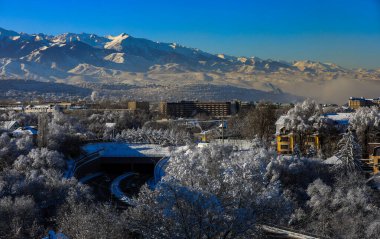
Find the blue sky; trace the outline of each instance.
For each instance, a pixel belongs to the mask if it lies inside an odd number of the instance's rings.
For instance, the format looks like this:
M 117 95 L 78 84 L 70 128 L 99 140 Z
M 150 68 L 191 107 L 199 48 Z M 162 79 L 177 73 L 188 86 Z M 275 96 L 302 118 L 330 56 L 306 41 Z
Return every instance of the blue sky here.
M 334 62 L 347 67 L 357 67 L 376 68 L 380 67 L 380 0 L 253 0 L 183 0 L 179 1 L 159 0 L 75 0 L 0 0 L 0 27 L 22 32 L 55 34 L 67 32 L 85 32 L 103 35 L 114 35 L 125 32 L 134 36 L 165 42 L 176 42 L 186 46 L 195 47 L 213 53 L 223 53 L 239 56 L 257 56 L 263 58 L 290 60 L 312 60 Z

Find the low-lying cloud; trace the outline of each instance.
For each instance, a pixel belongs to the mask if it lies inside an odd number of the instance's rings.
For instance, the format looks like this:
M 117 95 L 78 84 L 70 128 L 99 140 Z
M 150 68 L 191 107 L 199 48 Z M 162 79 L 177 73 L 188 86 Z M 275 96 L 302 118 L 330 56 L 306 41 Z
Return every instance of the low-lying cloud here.
M 286 87 L 288 92 L 296 95 L 313 98 L 317 100 L 322 103 L 334 103 L 343 104 L 347 102 L 350 96 L 358 97 L 375 98 L 380 97 L 380 81 L 366 81 L 351 79 L 338 79 L 336 80 L 326 81 L 318 83 L 297 83 L 293 89 Z

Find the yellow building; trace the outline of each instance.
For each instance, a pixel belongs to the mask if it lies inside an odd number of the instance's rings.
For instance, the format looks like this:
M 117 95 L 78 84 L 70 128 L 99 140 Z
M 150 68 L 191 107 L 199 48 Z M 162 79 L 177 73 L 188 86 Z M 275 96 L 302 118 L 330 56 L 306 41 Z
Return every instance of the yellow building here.
M 294 149 L 294 136 L 291 132 L 291 134 L 283 135 L 277 135 L 276 139 L 277 145 L 277 152 L 280 154 L 292 154 Z
M 206 143 L 210 142 L 210 139 L 212 139 L 214 134 L 213 133 L 213 132 L 209 130 L 210 131 L 203 131 L 199 133 L 195 133 L 194 136 L 197 140 L 201 142 Z
M 276 149 L 278 154 L 283 154 L 288 155 L 293 154 L 295 146 L 297 145 L 305 152 L 301 152 L 305 154 L 312 146 L 316 151 L 320 150 L 320 140 L 318 132 L 313 131 L 309 133 L 305 136 L 301 138 L 296 134 L 286 129 L 284 122 L 285 116 L 281 116 L 276 123 Z
M 311 134 L 307 135 L 303 141 L 304 142 L 300 142 L 301 140 L 296 135 L 292 133 L 287 133 L 289 134 L 283 133 L 285 134 L 280 134 L 276 136 L 277 153 L 279 154 L 283 154 L 288 155 L 293 154 L 295 146 L 298 144 L 299 145 L 303 145 L 305 150 L 306 151 L 302 153 L 306 153 L 306 152 L 309 148 L 313 147 L 317 150 L 321 149 L 320 148 L 320 140 L 318 134 Z
M 368 107 L 376 105 L 379 106 L 380 104 L 380 100 L 379 98 L 373 99 L 368 99 L 361 97 L 362 98 L 350 97 L 348 102 L 348 106 L 353 109 L 357 109 L 361 107 Z
M 369 143 L 369 153 L 370 151 L 368 166 L 372 167 L 373 174 L 376 174 L 380 172 L 379 168 L 380 154 L 380 143 Z

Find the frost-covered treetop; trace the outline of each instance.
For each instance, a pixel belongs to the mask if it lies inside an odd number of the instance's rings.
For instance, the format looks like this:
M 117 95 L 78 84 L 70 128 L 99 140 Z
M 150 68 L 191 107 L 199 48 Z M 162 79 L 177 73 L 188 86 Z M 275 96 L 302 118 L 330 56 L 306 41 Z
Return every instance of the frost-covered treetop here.
M 289 130 L 301 132 L 308 131 L 318 127 L 318 124 L 320 120 L 322 111 L 320 105 L 313 100 L 308 99 L 301 103 L 296 104 L 293 108 L 288 111 L 286 115 L 282 116 L 281 119 L 283 122 L 283 127 Z
M 367 107 L 362 107 L 357 110 L 350 119 L 350 124 L 353 129 L 358 130 L 360 131 L 362 128 L 371 127 L 373 126 L 378 127 L 380 123 L 380 112 L 378 107 L 373 107 L 369 108 Z

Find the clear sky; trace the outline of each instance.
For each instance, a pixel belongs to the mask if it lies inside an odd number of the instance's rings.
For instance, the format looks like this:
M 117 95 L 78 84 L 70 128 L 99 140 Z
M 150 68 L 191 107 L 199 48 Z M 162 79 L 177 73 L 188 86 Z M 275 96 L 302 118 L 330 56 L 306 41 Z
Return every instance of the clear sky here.
M 303 60 L 307 59 L 328 62 L 334 62 L 346 67 L 380 68 L 380 0 L 218 0 L 91 0 L 0 0 L 0 27 L 20 32 L 56 34 L 67 32 L 84 32 L 105 35 L 116 35 L 124 32 L 136 37 L 141 37 L 163 42 L 176 42 L 186 46 L 198 48 L 213 53 L 224 53 L 237 56 L 257 56 L 263 58 L 290 60 Z

